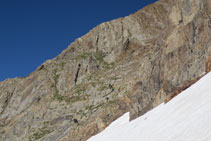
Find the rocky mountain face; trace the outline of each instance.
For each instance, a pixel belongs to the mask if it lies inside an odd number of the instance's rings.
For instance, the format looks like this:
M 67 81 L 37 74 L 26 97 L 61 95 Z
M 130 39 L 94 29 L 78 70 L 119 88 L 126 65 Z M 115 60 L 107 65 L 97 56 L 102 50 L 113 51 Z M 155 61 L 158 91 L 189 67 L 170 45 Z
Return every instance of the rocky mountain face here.
M 185 82 L 191 81 L 196 79 L 206 71 L 210 70 L 211 42 L 211 0 L 161 0 L 148 6 L 133 14 L 126 17 L 103 23 L 93 29 L 87 34 L 70 44 L 68 48 L 55 58 L 44 63 L 35 71 L 28 76 L 23 78 L 8 79 L 0 83 L 0 141 L 26 141 L 30 140 L 59 141 L 84 141 L 93 135 L 101 131 L 110 123 L 124 113 L 129 111 L 131 120 L 141 115 L 159 104 L 165 100 L 167 96 L 183 86 Z

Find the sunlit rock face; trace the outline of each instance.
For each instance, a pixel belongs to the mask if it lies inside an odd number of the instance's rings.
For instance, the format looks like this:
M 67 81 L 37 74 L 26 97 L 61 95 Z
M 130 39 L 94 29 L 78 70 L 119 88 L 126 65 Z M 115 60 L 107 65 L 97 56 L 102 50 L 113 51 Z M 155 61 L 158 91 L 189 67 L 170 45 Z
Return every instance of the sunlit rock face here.
M 171 93 L 175 91 L 182 86 L 188 81 L 194 80 L 209 69 L 205 67 L 210 66 L 208 62 L 211 55 L 211 0 L 161 0 L 144 8 L 137 12 L 126 17 L 103 23 L 93 29 L 87 34 L 71 43 L 68 48 L 55 58 L 44 63 L 35 71 L 28 76 L 23 78 L 8 79 L 0 83 L 0 140 L 8 141 L 23 140 L 42 140 L 49 141 L 53 140 L 70 141 L 83 141 L 102 130 L 114 120 L 126 112 L 130 111 L 130 120 L 134 119 L 161 103 Z

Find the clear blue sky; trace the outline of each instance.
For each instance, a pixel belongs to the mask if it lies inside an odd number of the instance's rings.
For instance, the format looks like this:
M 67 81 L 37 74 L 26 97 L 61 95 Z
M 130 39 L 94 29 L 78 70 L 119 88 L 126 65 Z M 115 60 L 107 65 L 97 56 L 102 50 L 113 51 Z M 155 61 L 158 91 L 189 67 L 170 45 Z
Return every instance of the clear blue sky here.
M 0 81 L 1 81 L 7 78 L 11 78 L 25 76 L 32 72 L 41 64 L 46 60 L 54 58 L 72 42 L 77 38 L 85 34 L 95 26 L 103 22 L 126 16 L 133 13 L 147 5 L 156 1 L 157 0 L 81 0 L 0 0 Z

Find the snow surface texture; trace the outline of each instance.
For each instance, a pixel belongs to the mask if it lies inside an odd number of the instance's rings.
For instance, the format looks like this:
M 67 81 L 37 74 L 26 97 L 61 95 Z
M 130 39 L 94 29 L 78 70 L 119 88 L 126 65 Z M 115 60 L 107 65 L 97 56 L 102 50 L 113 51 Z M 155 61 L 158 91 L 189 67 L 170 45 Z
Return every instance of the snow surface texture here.
M 166 104 L 163 103 L 154 109 L 150 111 L 144 115 L 130 122 L 129 121 L 129 113 L 127 113 L 115 121 L 110 125 L 103 131 L 95 136 L 91 137 L 88 141 L 211 141 L 211 73 L 208 73 L 196 83 L 190 87 L 174 98 Z

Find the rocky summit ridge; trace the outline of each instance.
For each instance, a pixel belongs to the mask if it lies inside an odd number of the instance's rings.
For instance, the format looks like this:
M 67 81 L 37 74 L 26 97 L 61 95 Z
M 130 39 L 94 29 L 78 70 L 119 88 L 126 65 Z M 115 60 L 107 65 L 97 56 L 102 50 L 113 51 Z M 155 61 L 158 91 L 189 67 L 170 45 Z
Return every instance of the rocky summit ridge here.
M 0 141 L 26 141 L 30 140 L 57 141 L 83 141 L 102 130 L 114 120 L 129 111 L 131 120 L 145 113 L 165 100 L 167 96 L 183 86 L 186 82 L 194 80 L 201 76 L 204 72 L 210 70 L 211 42 L 211 0 L 161 0 L 144 8 L 137 12 L 126 17 L 103 23 L 93 29 L 87 34 L 71 43 L 68 48 L 55 58 L 44 63 L 28 76 L 23 78 L 8 79 L 0 83 Z

